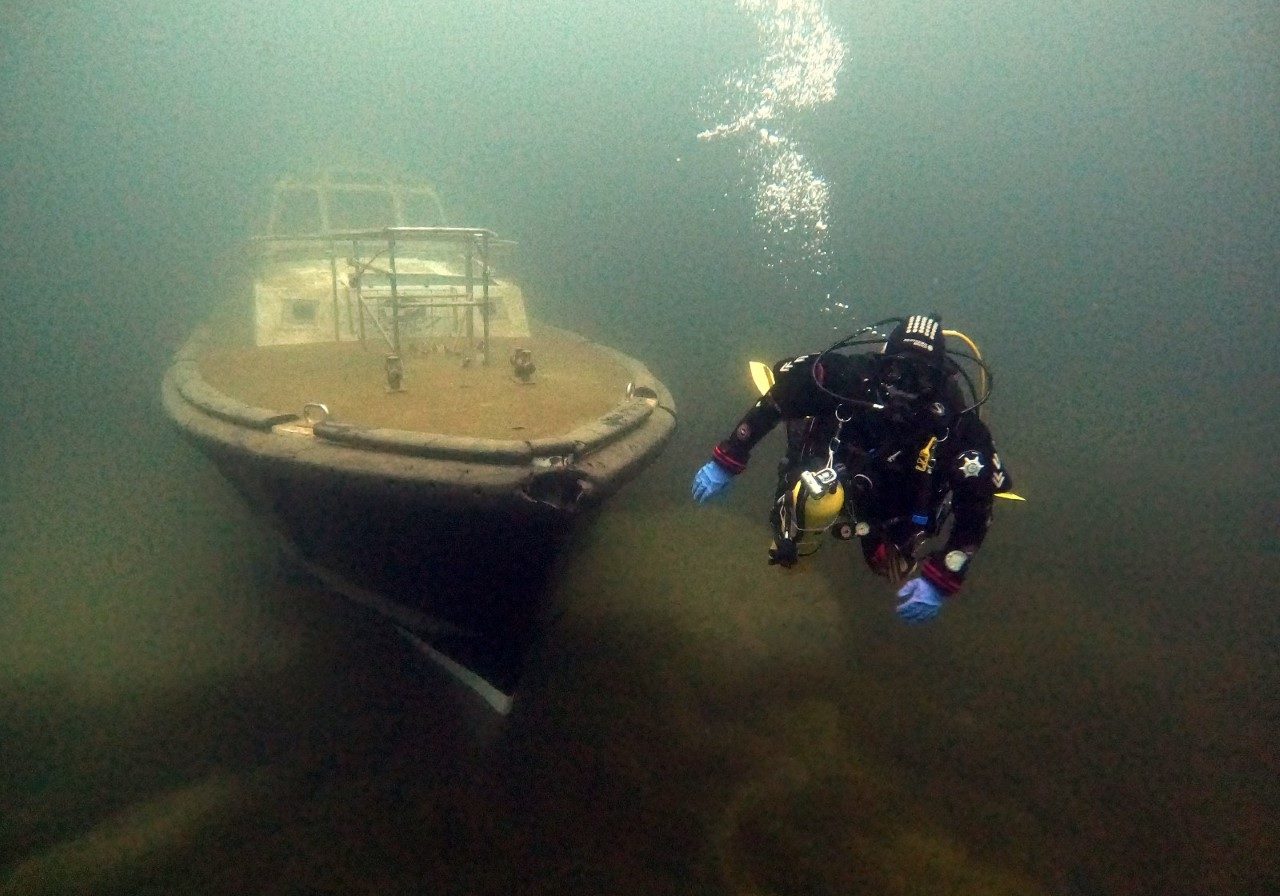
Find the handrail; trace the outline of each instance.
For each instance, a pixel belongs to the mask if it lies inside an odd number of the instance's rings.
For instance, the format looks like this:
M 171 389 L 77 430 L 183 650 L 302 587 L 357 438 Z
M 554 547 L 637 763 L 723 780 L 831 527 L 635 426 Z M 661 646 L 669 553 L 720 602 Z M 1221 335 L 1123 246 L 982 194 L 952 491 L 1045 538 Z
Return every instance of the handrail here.
M 274 234 L 256 237 L 254 241 L 264 256 L 270 257 L 280 251 L 299 250 L 323 246 L 330 259 L 331 290 L 336 309 L 340 278 L 337 262 L 339 251 L 349 244 L 351 253 L 344 252 L 351 275 L 345 285 L 354 289 L 360 323 L 359 339 L 364 340 L 364 319 L 372 320 L 396 362 L 402 353 L 400 326 L 405 308 L 466 308 L 465 335 L 469 341 L 475 338 L 475 311 L 480 310 L 483 335 L 478 345 L 483 365 L 490 364 L 490 318 L 492 311 L 491 286 L 494 280 L 491 252 L 495 246 L 515 245 L 511 241 L 499 240 L 494 232 L 486 228 L 430 226 L 390 226 L 378 228 L 341 230 L 323 233 L 290 235 Z M 463 253 L 447 276 L 457 291 L 448 296 L 414 295 L 414 288 L 403 283 L 408 276 L 445 276 L 399 269 L 397 262 L 416 257 L 412 251 L 397 253 L 398 246 L 424 243 L 449 244 L 455 247 L 448 251 Z M 369 302 L 364 296 L 365 279 L 371 272 L 387 280 L 390 317 L 386 322 L 377 313 L 378 307 L 387 308 L 383 301 Z M 385 268 L 373 263 L 385 256 Z M 432 298 L 448 299 L 436 302 L 421 300 Z M 406 304 L 402 300 L 406 295 L 414 297 Z
M 324 235 L 328 238 L 346 241 L 398 237 L 411 239 L 416 238 L 426 240 L 454 239 L 458 241 L 484 236 L 496 240 L 496 233 L 486 228 L 448 227 L 391 226 L 382 228 L 337 231 Z M 278 237 L 268 237 L 269 240 Z

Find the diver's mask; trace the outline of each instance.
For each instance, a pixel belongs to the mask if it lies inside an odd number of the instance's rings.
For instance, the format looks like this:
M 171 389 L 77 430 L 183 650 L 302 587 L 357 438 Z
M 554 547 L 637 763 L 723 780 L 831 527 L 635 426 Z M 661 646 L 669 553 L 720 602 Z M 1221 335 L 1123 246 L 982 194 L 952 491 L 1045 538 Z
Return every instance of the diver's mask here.
M 937 391 L 937 374 L 930 366 L 905 354 L 895 354 L 878 357 L 876 379 L 886 406 L 906 411 L 919 407 Z

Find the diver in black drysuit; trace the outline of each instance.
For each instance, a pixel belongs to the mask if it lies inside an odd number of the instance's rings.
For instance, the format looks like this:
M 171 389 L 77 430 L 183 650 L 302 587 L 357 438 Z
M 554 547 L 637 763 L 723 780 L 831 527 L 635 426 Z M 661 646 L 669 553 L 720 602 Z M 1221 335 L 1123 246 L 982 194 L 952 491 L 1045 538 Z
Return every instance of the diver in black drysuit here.
M 774 384 L 714 449 L 711 458 L 696 474 L 692 494 L 700 504 L 724 490 L 747 465 L 752 448 L 782 420 L 787 423 L 787 451 L 779 466 L 777 500 L 769 517 L 775 534 L 769 562 L 791 567 L 798 559 L 794 525 L 796 484 L 803 472 L 829 468 L 828 481 L 838 480 L 844 491 L 843 519 L 834 530 L 838 538 L 858 535 L 868 567 L 895 582 L 917 570 L 901 587 L 898 614 L 910 622 L 926 621 L 937 615 L 945 598 L 958 592 L 989 527 L 994 494 L 1012 490 L 1012 478 L 1000 459 L 977 408 L 984 400 L 968 382 L 973 401 L 966 401 L 961 381 L 968 378 L 948 355 L 938 315 L 916 315 L 899 321 L 879 352 L 845 355 L 839 348 L 869 343 L 850 337 L 825 352 L 804 355 L 774 364 Z M 949 515 L 953 520 L 944 547 L 918 557 L 927 539 L 940 533 Z

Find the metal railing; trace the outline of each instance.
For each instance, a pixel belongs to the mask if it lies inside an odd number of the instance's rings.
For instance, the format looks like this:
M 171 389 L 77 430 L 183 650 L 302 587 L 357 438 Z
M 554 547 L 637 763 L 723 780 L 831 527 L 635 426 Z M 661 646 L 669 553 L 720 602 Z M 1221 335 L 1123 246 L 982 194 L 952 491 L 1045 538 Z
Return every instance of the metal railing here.
M 490 361 L 490 318 L 494 308 L 494 249 L 514 245 L 484 228 L 395 226 L 376 229 L 341 231 L 317 235 L 260 237 L 257 241 L 260 261 L 272 264 L 288 263 L 292 259 L 328 257 L 335 341 L 342 341 L 341 321 L 345 320 L 362 343 L 367 338 L 366 326 L 370 324 L 388 348 L 388 381 L 403 352 L 406 323 L 412 317 L 427 328 L 452 317 L 452 336 L 462 336 L 487 366 Z M 343 299 L 355 306 L 342 308 Z

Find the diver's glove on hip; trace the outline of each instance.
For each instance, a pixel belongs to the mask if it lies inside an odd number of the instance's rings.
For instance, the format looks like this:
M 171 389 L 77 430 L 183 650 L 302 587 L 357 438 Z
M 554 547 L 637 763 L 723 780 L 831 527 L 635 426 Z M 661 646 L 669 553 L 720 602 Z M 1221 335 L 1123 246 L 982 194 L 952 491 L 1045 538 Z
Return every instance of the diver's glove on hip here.
M 908 580 L 896 594 L 906 600 L 895 608 L 897 613 L 907 623 L 921 623 L 931 620 L 939 614 L 943 602 L 942 594 L 936 586 L 925 578 L 919 577 Z
M 702 466 L 695 475 L 692 486 L 692 495 L 696 502 L 702 504 L 726 490 L 732 481 L 733 475 L 717 462 L 712 459 Z

